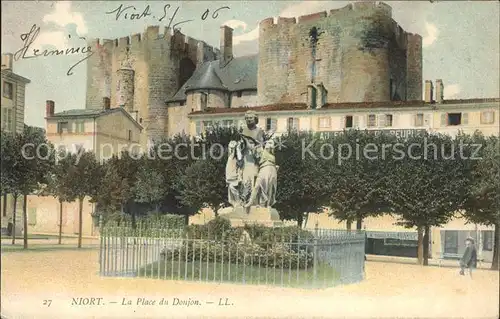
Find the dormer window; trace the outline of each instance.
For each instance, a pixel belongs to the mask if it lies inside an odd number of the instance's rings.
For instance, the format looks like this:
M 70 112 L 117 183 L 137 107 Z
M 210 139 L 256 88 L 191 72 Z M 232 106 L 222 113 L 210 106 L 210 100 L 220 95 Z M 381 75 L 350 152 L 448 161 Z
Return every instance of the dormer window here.
M 207 104 L 208 104 L 207 102 L 208 98 L 207 100 L 208 95 L 207 93 L 201 92 L 200 97 L 200 106 L 202 110 L 203 110 L 207 108 Z

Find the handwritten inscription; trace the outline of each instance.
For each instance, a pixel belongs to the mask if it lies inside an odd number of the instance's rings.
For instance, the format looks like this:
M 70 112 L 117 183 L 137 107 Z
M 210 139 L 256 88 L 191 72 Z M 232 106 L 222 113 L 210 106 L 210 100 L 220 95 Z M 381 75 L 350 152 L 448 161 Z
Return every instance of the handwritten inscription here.
M 52 50 L 44 49 L 46 50 L 36 49 L 31 47 L 40 33 L 40 28 L 34 23 L 29 32 L 21 34 L 20 38 L 23 42 L 23 47 L 16 51 L 14 55 L 14 60 L 25 59 L 29 59 L 41 57 L 56 56 L 66 56 L 78 54 L 86 54 L 86 56 L 82 59 L 70 67 L 67 72 L 67 76 L 73 75 L 72 70 L 78 65 L 93 55 L 92 48 L 86 45 L 81 47 L 72 47 L 64 49 L 58 49 Z
M 138 8 L 134 6 L 125 6 L 121 4 L 112 11 L 104 12 L 109 15 L 113 15 L 116 21 L 125 20 L 129 21 L 136 20 L 140 20 L 149 17 L 154 19 L 158 19 L 159 22 L 163 22 L 164 20 L 169 21 L 168 27 L 176 30 L 179 25 L 194 21 L 196 19 L 191 19 L 179 21 L 176 20 L 177 14 L 179 13 L 180 7 L 176 6 L 174 10 L 170 4 L 163 5 L 163 12 L 156 16 L 149 5 L 143 8 Z M 220 11 L 231 9 L 227 6 L 223 6 L 212 11 L 208 8 L 200 15 L 200 19 L 204 21 L 210 17 L 213 19 L 218 19 Z

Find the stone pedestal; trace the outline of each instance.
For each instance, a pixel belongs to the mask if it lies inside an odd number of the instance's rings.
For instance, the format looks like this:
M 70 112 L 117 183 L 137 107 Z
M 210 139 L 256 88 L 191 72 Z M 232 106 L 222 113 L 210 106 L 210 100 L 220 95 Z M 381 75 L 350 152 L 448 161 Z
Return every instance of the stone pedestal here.
M 228 219 L 231 223 L 232 227 L 238 227 L 243 226 L 246 224 L 256 224 L 265 226 L 270 227 L 278 227 L 283 225 L 277 210 L 273 208 L 267 207 L 253 206 L 249 208 L 239 207 L 229 207 L 219 210 L 218 214 L 220 217 Z

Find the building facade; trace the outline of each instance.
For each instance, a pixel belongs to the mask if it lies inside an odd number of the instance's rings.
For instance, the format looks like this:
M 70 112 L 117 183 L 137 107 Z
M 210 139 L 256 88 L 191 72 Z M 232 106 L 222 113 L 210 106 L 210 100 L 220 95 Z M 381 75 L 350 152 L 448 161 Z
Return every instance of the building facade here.
M 2 64 L 1 68 L 2 82 L 1 123 L 1 129 L 10 132 L 14 132 L 21 133 L 24 128 L 25 98 L 26 85 L 30 83 L 30 80 L 14 73 L 13 66 L 13 54 L 2 54 Z
M 102 109 L 79 109 L 71 110 L 55 113 L 55 102 L 50 100 L 46 102 L 46 135 L 48 140 L 58 148 L 62 148 L 69 152 L 75 153 L 82 149 L 94 152 L 98 160 L 102 161 L 110 158 L 114 155 L 119 154 L 124 150 L 128 150 L 132 152 L 140 152 L 140 135 L 143 127 L 127 112 L 122 108 L 115 108 L 111 109 L 109 106 L 109 99 L 103 99 Z

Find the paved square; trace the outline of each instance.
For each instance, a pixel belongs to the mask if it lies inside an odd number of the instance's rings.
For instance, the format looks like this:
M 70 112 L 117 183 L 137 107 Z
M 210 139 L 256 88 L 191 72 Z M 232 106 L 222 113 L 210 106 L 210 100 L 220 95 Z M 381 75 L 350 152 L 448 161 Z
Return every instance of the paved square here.
M 9 318 L 183 318 L 189 317 L 228 318 L 272 317 L 305 318 L 317 317 L 330 318 L 410 317 L 441 318 L 459 317 L 466 318 L 498 318 L 499 300 L 498 284 L 499 276 L 495 271 L 477 270 L 472 280 L 459 276 L 457 268 L 420 267 L 416 265 L 378 262 L 366 262 L 367 278 L 362 283 L 316 291 L 210 283 L 176 282 L 145 278 L 102 278 L 98 276 L 98 249 L 81 251 L 69 250 L 52 251 L 2 252 L 2 313 Z M 94 305 L 72 305 L 73 298 L 83 298 L 80 303 L 88 303 L 94 297 Z M 97 298 L 101 298 L 100 303 L 105 305 L 95 305 Z M 170 305 L 160 305 L 162 298 Z

